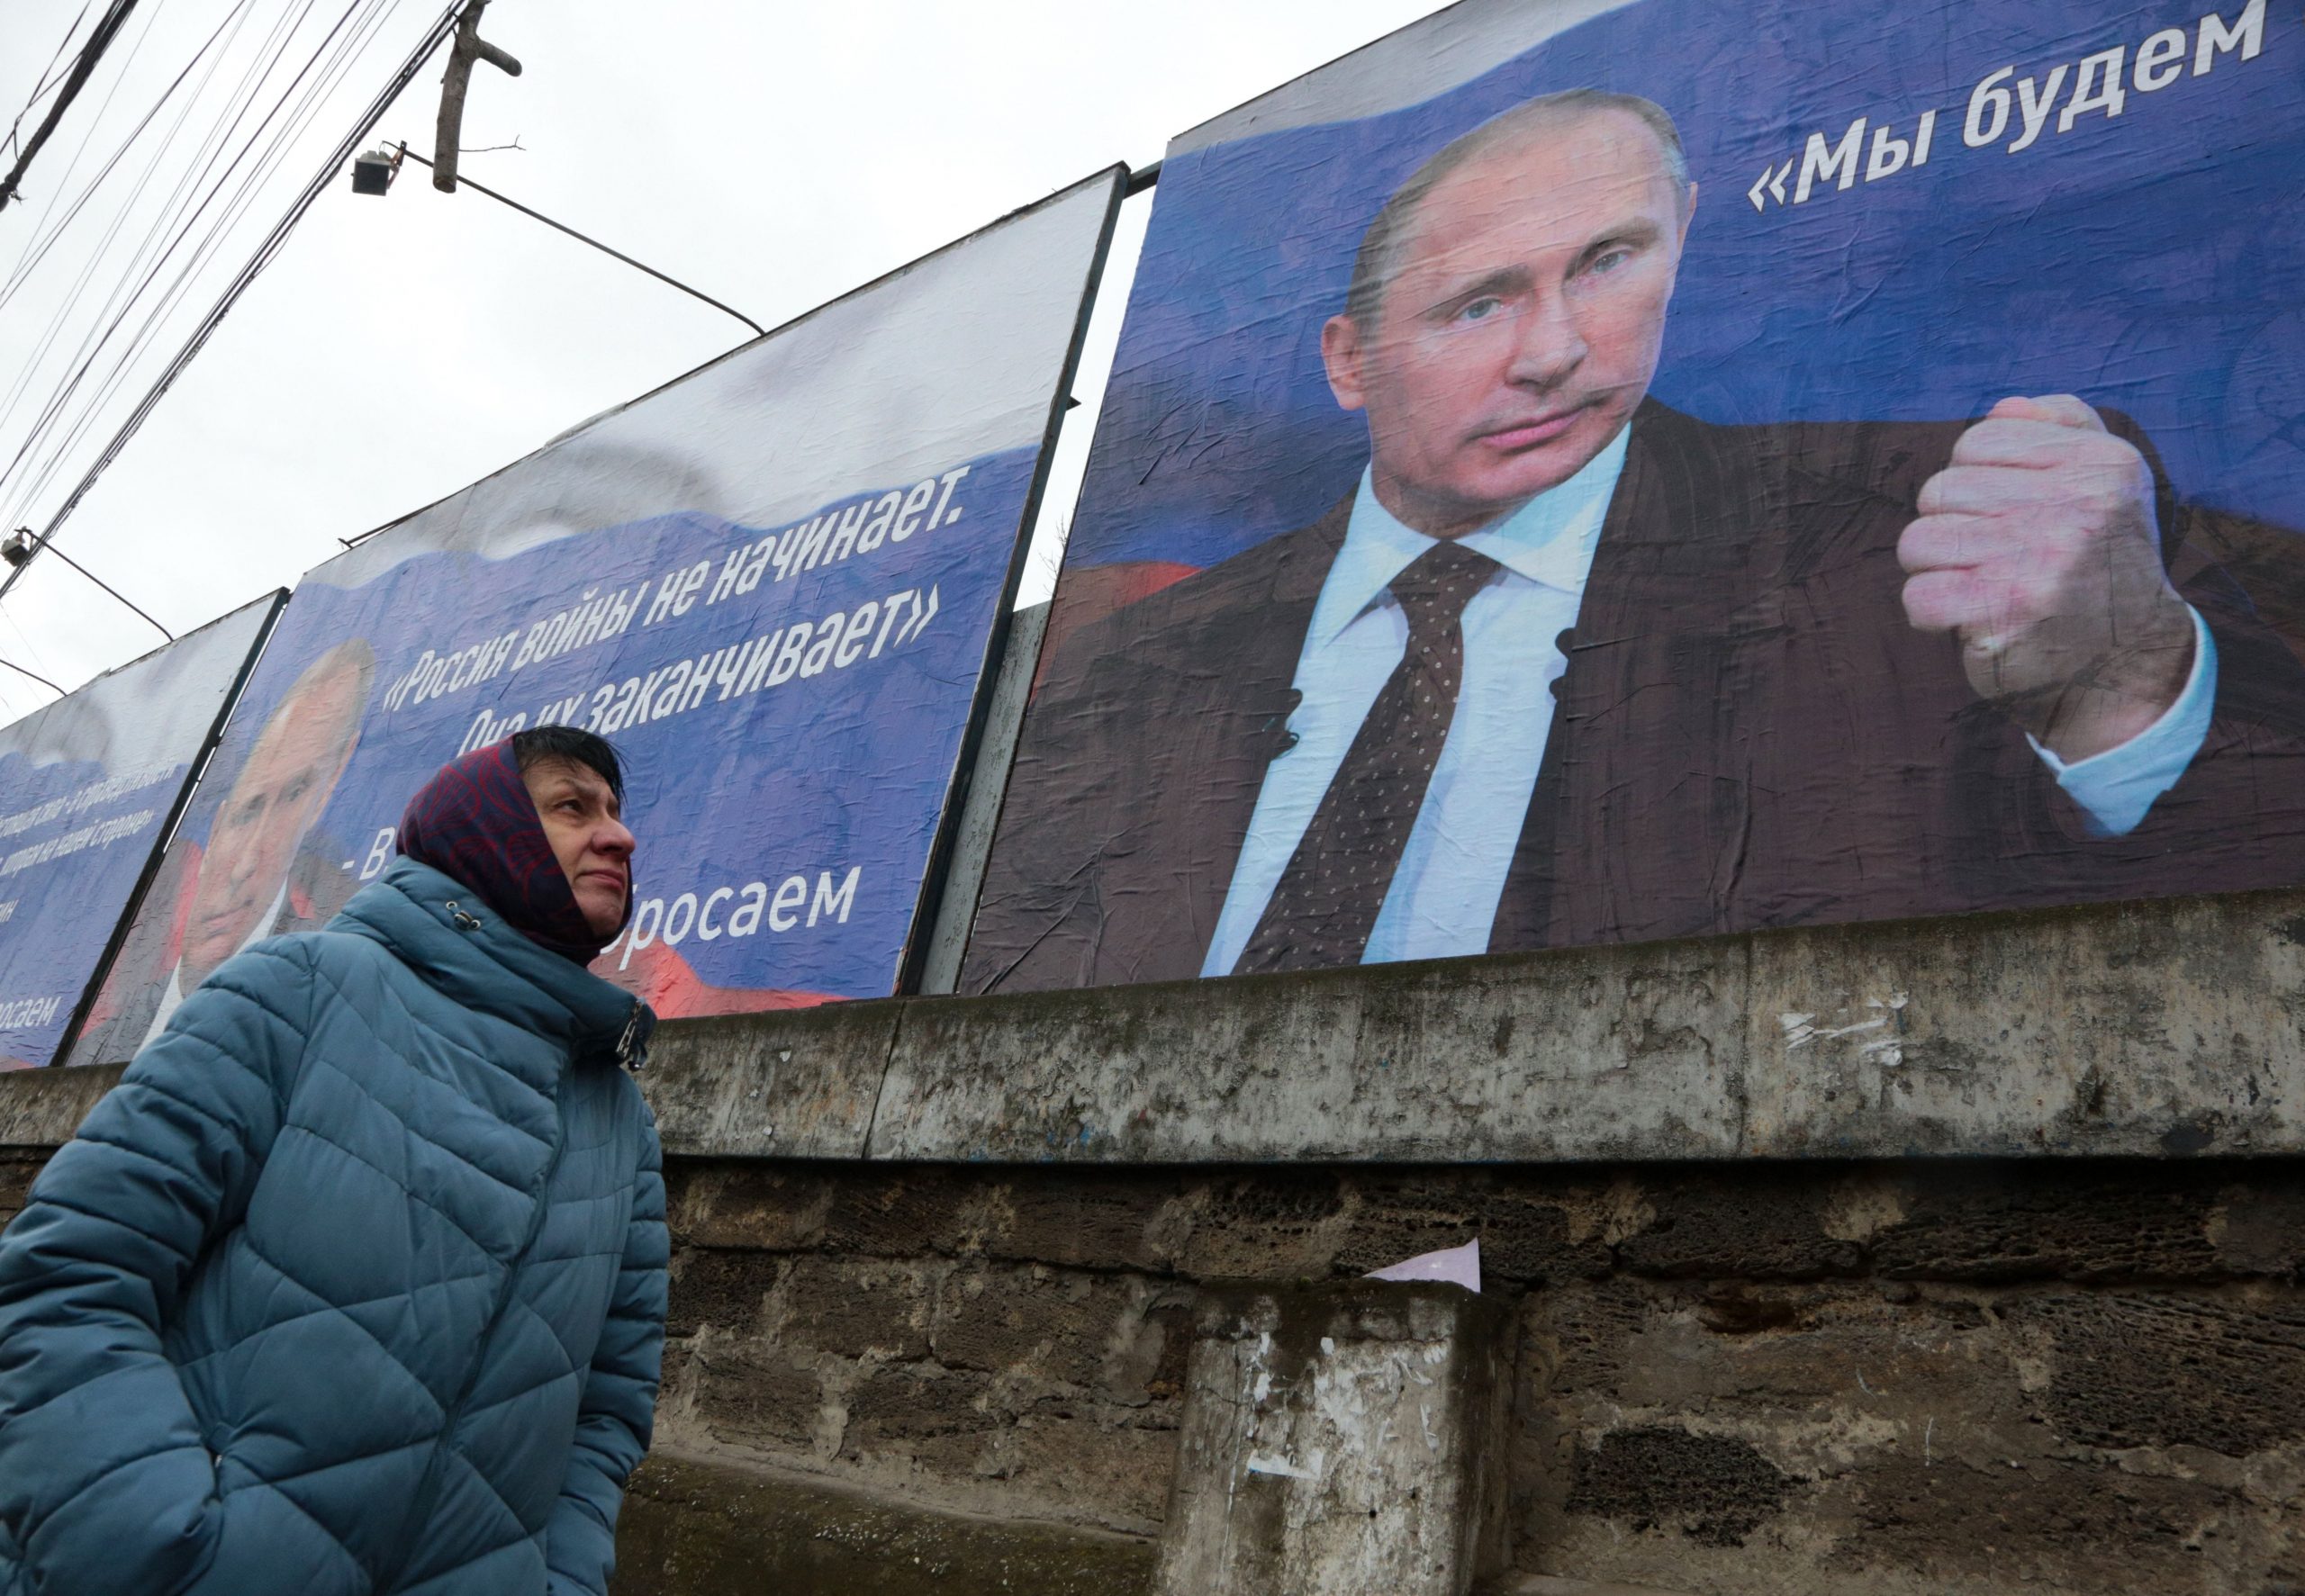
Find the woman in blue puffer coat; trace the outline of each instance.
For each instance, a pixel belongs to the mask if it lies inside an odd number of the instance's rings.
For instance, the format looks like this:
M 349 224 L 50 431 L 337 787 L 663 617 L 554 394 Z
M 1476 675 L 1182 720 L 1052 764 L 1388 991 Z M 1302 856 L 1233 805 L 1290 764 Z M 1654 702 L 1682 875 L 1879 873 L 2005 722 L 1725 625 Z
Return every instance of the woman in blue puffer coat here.
M 621 780 L 614 752 L 590 735 L 552 727 L 475 752 L 444 769 L 409 806 L 394 862 L 321 932 L 273 938 L 229 960 L 191 996 L 39 1178 L 0 1245 L 0 1596 L 599 1596 L 607 1584 L 622 1486 L 647 1445 L 661 1352 L 666 1246 L 658 1140 L 632 1079 L 654 1015 L 584 967 L 629 913 L 633 840 L 619 820 Z

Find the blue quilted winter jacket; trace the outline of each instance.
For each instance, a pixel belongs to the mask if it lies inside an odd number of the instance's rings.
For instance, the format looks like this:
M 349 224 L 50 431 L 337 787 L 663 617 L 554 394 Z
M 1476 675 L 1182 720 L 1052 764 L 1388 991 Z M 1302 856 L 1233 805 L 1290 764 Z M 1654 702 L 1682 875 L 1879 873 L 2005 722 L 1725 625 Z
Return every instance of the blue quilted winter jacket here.
M 277 937 L 230 960 L 192 995 L 39 1178 L 0 1245 L 0 1592 L 7 1596 L 570 1596 L 605 1590 L 622 1487 L 649 1438 L 665 1303 L 664 1196 L 655 1126 L 619 1057 L 632 1058 L 654 1021 L 645 1005 L 512 930 L 446 874 L 402 858 L 321 933 Z

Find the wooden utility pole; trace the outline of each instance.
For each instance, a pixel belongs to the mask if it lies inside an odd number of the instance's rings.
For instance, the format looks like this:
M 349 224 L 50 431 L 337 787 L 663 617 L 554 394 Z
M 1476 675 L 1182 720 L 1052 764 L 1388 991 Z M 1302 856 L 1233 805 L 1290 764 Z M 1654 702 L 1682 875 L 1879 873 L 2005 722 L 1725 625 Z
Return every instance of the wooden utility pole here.
M 475 62 L 483 59 L 517 78 L 522 69 L 519 59 L 478 37 L 479 20 L 488 0 L 472 0 L 459 17 L 451 54 L 442 82 L 442 94 L 438 118 L 432 183 L 438 191 L 454 194 L 457 185 L 457 160 L 464 106 Z

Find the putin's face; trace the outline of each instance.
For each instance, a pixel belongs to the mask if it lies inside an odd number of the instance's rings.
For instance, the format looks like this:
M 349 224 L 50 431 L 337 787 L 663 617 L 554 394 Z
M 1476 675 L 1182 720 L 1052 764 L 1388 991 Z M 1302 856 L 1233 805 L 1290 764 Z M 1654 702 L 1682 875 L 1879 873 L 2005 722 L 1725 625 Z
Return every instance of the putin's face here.
M 1394 244 L 1392 268 L 1369 326 L 1341 314 L 1324 326 L 1323 350 L 1333 393 L 1343 407 L 1365 411 L 1371 438 L 1373 483 L 1381 503 L 1412 528 L 1447 538 L 1475 531 L 1574 475 L 1614 440 L 1641 401 L 1654 373 L 1694 192 L 1674 183 L 1657 134 L 1637 115 L 1607 108 L 1548 118 L 1513 134 L 1443 177 L 1415 209 Z
M 309 690 L 285 701 L 267 725 L 215 818 L 206 844 L 184 935 L 181 983 L 186 991 L 237 951 L 254 931 L 287 879 L 298 845 L 331 794 L 348 755 L 359 710 L 357 673 L 348 671 L 314 681 Z

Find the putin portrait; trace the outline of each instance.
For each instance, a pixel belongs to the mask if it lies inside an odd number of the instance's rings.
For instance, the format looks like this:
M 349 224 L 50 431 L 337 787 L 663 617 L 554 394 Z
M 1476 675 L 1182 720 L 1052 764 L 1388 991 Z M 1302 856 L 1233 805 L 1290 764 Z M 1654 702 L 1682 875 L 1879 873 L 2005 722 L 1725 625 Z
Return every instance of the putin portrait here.
M 1318 329 L 1330 393 L 1367 424 L 1368 468 L 1325 516 L 1069 631 L 1049 657 L 1025 728 L 963 981 L 969 990 L 1025 989 L 1277 970 L 2262 884 L 2305 862 L 2305 669 L 2208 557 L 2219 518 L 2174 497 L 2146 437 L 2074 394 L 2002 394 L 1969 419 L 1716 427 L 1649 397 L 1698 191 L 1668 114 L 1632 96 L 1581 89 L 1526 101 L 1442 147 L 1388 197 L 1365 231 L 1345 296 Z

